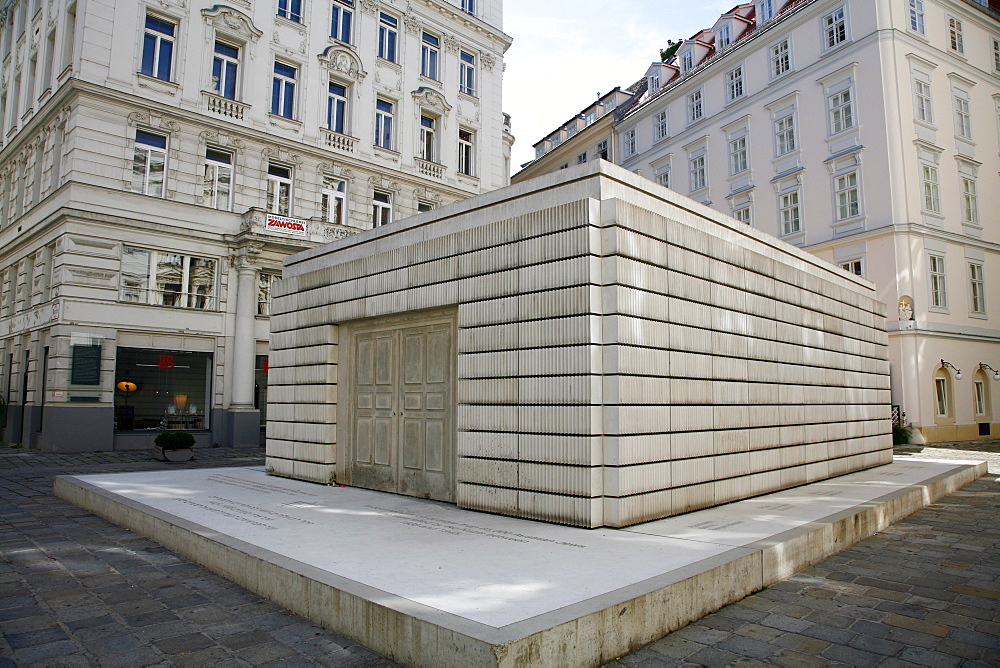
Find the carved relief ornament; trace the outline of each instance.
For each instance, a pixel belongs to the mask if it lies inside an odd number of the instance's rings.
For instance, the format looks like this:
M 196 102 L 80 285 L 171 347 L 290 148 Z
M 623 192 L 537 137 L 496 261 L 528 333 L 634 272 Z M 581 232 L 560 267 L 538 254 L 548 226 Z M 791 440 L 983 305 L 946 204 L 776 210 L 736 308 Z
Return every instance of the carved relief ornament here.
M 175 133 L 180 131 L 180 126 L 177 122 L 166 119 L 160 115 L 149 111 L 137 111 L 129 114 L 127 118 L 130 126 L 140 125 L 139 124 L 171 133 Z
M 360 83 L 368 74 L 363 68 L 360 58 L 350 49 L 338 46 L 331 46 L 318 56 L 321 66 L 331 73 L 346 77 Z
M 437 111 L 442 114 L 448 113 L 453 108 L 447 102 L 443 95 L 434 89 L 423 86 L 412 92 L 412 96 L 415 102 L 422 108 Z
M 213 8 L 201 10 L 205 22 L 216 30 L 242 39 L 246 41 L 257 41 L 264 33 L 254 26 L 252 21 L 247 15 L 233 8 L 216 4 Z M 206 41 L 212 38 L 211 33 L 206 32 Z

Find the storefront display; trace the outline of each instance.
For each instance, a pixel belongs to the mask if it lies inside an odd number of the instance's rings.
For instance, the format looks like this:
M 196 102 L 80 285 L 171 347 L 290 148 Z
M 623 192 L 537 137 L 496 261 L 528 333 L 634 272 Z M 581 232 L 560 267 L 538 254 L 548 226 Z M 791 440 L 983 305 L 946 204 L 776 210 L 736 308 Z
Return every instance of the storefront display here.
M 212 357 L 210 353 L 118 348 L 115 381 L 115 404 L 116 430 L 203 430 L 208 428 Z

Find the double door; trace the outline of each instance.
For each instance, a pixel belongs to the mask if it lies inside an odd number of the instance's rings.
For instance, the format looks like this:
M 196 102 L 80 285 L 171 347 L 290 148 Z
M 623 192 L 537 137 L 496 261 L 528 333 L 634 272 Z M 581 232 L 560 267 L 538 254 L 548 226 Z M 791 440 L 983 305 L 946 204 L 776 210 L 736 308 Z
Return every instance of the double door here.
M 355 329 L 350 336 L 352 377 L 350 412 L 349 483 L 355 486 L 445 501 L 454 501 L 454 466 L 453 351 L 453 323 L 449 320 L 415 325 Z

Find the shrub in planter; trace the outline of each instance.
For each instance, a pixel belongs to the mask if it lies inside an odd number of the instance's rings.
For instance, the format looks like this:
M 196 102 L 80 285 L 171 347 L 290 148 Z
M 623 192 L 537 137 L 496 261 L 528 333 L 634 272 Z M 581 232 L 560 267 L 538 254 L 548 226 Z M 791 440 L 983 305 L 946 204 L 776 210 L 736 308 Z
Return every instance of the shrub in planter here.
M 195 440 L 192 434 L 185 432 L 181 432 L 170 431 L 160 433 L 155 439 L 155 445 L 166 451 L 190 449 L 193 447 Z
M 194 438 L 191 434 L 184 432 L 162 432 L 155 438 L 154 457 L 162 461 L 177 462 L 187 461 L 193 458 L 193 450 Z

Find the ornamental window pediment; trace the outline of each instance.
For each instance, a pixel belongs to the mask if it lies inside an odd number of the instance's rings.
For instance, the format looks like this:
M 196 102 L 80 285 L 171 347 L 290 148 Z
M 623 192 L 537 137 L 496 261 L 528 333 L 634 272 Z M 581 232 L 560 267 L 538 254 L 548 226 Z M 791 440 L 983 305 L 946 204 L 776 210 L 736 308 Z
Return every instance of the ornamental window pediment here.
M 321 66 L 330 72 L 360 83 L 367 75 L 360 59 L 352 49 L 341 46 L 331 46 L 318 56 Z

